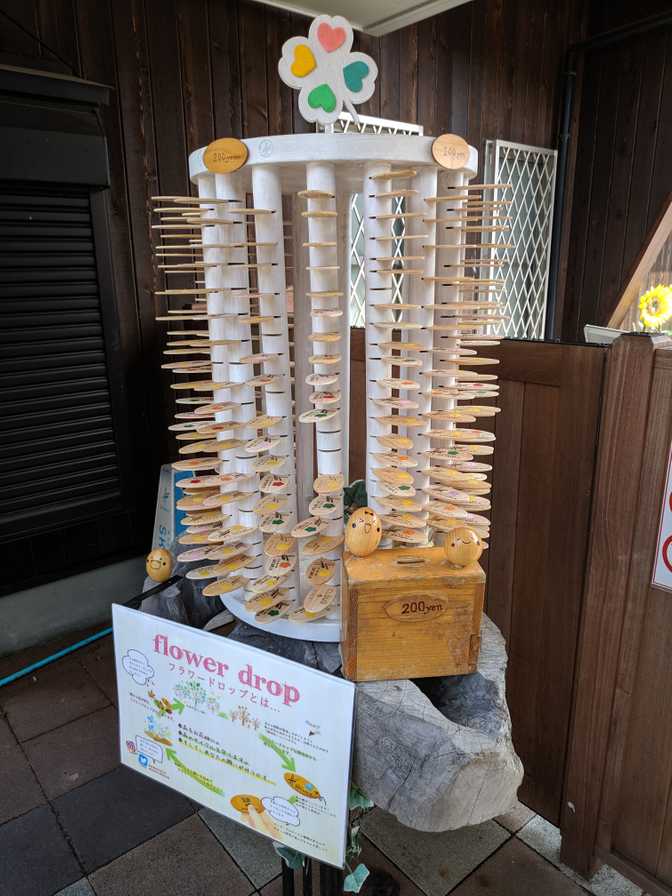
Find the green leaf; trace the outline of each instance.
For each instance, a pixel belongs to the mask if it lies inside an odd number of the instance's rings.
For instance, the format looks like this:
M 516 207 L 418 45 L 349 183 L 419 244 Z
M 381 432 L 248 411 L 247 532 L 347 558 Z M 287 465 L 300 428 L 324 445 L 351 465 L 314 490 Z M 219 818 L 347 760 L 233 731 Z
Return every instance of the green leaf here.
M 289 757 L 272 739 L 264 735 L 259 735 L 262 742 L 276 753 L 283 761 L 282 767 L 291 772 L 297 771 L 293 758 Z
M 184 703 L 177 698 L 172 704 L 171 708 L 181 715 L 185 707 Z
M 348 806 L 350 810 L 357 809 L 369 809 L 375 805 L 360 789 L 354 782 L 351 782 L 349 794 Z
M 273 842 L 273 846 L 277 854 L 280 856 L 290 869 L 295 870 L 301 869 L 303 867 L 305 856 L 299 852 L 276 842 Z
M 294 796 L 289 797 L 288 802 L 293 805 L 297 803 L 298 801 L 298 796 L 296 795 L 292 795 Z
M 346 892 L 358 893 L 369 875 L 369 871 L 367 867 L 360 863 L 344 880 L 343 890 Z

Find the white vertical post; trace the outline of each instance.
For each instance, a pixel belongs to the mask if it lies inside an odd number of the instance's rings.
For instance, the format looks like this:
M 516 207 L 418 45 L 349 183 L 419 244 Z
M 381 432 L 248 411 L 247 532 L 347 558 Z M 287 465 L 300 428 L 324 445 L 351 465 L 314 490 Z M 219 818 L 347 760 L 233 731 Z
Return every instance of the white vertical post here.
M 318 361 L 312 365 L 316 374 L 338 374 L 338 381 L 324 390 L 318 386 L 315 391 L 341 391 L 341 397 L 337 405 L 325 407 L 330 411 L 337 407 L 337 413 L 328 419 L 315 423 L 315 433 L 318 476 L 326 474 L 343 474 L 343 434 L 346 423 L 344 419 L 342 383 L 343 361 L 342 319 L 320 316 L 314 312 L 342 310 L 344 296 L 340 287 L 343 281 L 343 273 L 338 266 L 338 232 L 336 204 L 336 176 L 334 163 L 312 162 L 306 165 L 306 182 L 307 202 L 309 277 L 311 300 L 311 330 L 313 334 L 330 334 L 339 338 L 332 342 L 311 341 L 309 351 Z M 337 517 L 326 519 L 325 536 L 343 536 L 343 516 L 342 512 Z M 319 364 L 319 356 L 340 354 L 341 359 L 338 365 Z M 331 581 L 337 588 L 340 584 L 340 564 L 336 564 L 336 570 Z M 324 556 L 337 561 L 343 550 L 339 547 Z M 332 494 L 342 504 L 342 488 Z M 324 195 L 311 197 L 311 193 Z
M 391 330 L 378 328 L 375 323 L 393 321 L 393 311 L 374 307 L 378 304 L 391 302 L 392 291 L 390 279 L 376 272 L 380 264 L 374 260 L 379 254 L 385 254 L 391 242 L 376 241 L 376 237 L 390 237 L 392 232 L 389 220 L 380 220 L 379 215 L 391 214 L 392 200 L 376 198 L 376 193 L 389 191 L 391 181 L 387 179 L 372 180 L 373 176 L 388 173 L 391 169 L 389 163 L 374 163 L 366 166 L 362 188 L 363 223 L 365 260 L 365 325 L 366 347 L 366 413 L 367 435 L 366 484 L 368 505 L 382 516 L 389 512 L 377 500 L 383 493 L 371 471 L 374 464 L 372 453 L 385 450 L 376 437 L 391 433 L 391 426 L 376 419 L 384 413 L 374 399 L 390 397 L 391 389 L 380 384 L 381 379 L 391 377 L 391 364 L 382 361 L 381 356 L 389 352 L 380 348 L 380 342 L 391 340 Z
M 422 345 L 419 355 L 421 366 L 413 369 L 413 375 L 402 372 L 403 377 L 417 379 L 421 389 L 416 393 L 410 396 L 415 399 L 416 395 L 419 406 L 415 413 L 426 418 L 422 428 L 412 430 L 413 448 L 410 453 L 417 465 L 411 470 L 417 495 L 416 502 L 425 507 L 428 499 L 426 492 L 429 480 L 426 470 L 430 463 L 426 453 L 431 445 L 426 433 L 431 427 L 431 421 L 426 416 L 432 406 L 431 390 L 432 384 L 431 377 L 426 373 L 434 366 L 432 325 L 434 318 L 435 284 L 433 279 L 436 269 L 436 225 L 430 222 L 435 215 L 435 206 L 426 200 L 437 196 L 437 170 L 433 167 L 422 168 L 409 185 L 418 192 L 408 197 L 406 207 L 410 215 L 406 223 L 406 233 L 411 236 L 422 234 L 427 238 L 423 241 L 413 240 L 406 242 L 405 254 L 414 255 L 424 254 L 424 261 L 409 264 L 413 268 L 421 267 L 423 271 L 422 277 L 414 276 L 409 278 L 406 301 L 420 307 L 409 312 L 406 319 L 420 325 L 420 329 L 409 331 L 409 339 Z M 426 543 L 428 539 L 428 529 L 426 525 L 423 531 Z M 417 213 L 425 217 L 413 217 Z
M 273 321 L 261 323 L 261 351 L 276 356 L 262 364 L 265 372 L 276 377 L 273 383 L 265 387 L 266 411 L 270 416 L 281 416 L 280 422 L 268 429 L 269 435 L 281 437 L 281 443 L 275 450 L 276 455 L 288 457 L 287 467 L 281 475 L 289 477 L 287 509 L 283 512 L 292 526 L 296 521 L 296 482 L 291 388 L 284 244 L 282 193 L 279 169 L 271 166 L 257 165 L 252 170 L 253 205 L 259 209 L 270 209 L 272 214 L 255 215 L 256 242 L 274 244 L 260 251 L 265 263 L 259 267 L 257 273 L 260 312 L 262 316 L 273 316 Z M 288 577 L 286 586 L 292 599 L 296 596 L 296 572 Z

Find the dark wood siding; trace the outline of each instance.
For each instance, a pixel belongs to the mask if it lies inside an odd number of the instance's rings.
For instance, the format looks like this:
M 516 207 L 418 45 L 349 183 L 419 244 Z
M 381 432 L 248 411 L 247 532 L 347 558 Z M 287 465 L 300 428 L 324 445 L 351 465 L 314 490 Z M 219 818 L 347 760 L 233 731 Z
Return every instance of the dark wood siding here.
M 568 268 L 563 315 L 563 337 L 581 340 L 585 323 L 607 325 L 644 240 L 672 190 L 672 168 L 669 163 L 672 152 L 672 26 L 668 25 L 629 38 L 606 48 L 587 51 L 584 59 L 582 99 L 579 121 L 571 231 L 568 249 Z M 613 16 L 604 14 L 596 23 L 609 27 L 622 24 L 624 16 L 615 12 Z
M 166 429 L 171 411 L 171 396 L 159 372 L 160 337 L 153 319 L 161 304 L 151 295 L 158 279 L 150 258 L 149 195 L 188 191 L 187 154 L 219 135 L 251 136 L 309 130 L 298 114 L 295 93 L 279 83 L 276 68 L 283 40 L 306 29 L 306 18 L 243 0 L 55 0 L 51 2 L 0 0 L 0 7 L 54 50 L 76 75 L 113 85 L 112 103 L 102 114 L 109 143 L 112 181 L 111 228 L 116 287 L 126 309 L 122 322 L 127 349 L 134 354 L 134 367 L 151 436 L 147 443 L 153 469 L 171 454 Z M 422 123 L 430 135 L 452 130 L 466 135 L 480 150 L 484 139 L 496 137 L 546 146 L 553 146 L 560 63 L 568 43 L 576 38 L 579 0 L 551 5 L 538 0 L 476 0 L 380 39 L 358 34 L 355 42 L 378 60 L 381 72 L 378 89 L 363 111 L 376 115 Z M 0 59 L 68 71 L 63 63 L 9 21 L 0 17 Z

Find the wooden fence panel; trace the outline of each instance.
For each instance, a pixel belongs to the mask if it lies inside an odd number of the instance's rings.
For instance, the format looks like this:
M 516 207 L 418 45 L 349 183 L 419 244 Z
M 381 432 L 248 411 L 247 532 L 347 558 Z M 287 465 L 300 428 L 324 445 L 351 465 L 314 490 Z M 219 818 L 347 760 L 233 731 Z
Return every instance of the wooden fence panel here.
M 497 442 L 494 458 L 492 529 L 486 597 L 486 610 L 507 637 L 509 657 L 507 684 L 515 745 L 526 769 L 520 794 L 522 801 L 555 824 L 560 816 L 578 637 L 604 365 L 605 348 L 506 340 L 490 354 L 499 358 L 501 412 L 496 419 Z
M 603 416 L 577 679 L 576 701 L 562 823 L 564 860 L 584 874 L 590 874 L 601 861 L 608 861 L 654 896 L 672 893 L 672 809 L 669 798 L 672 786 L 672 757 L 669 746 L 672 735 L 672 671 L 669 660 L 672 649 L 672 604 L 669 593 L 650 586 L 666 469 L 672 435 L 672 343 L 663 337 L 630 336 L 619 339 L 610 353 Z
M 487 352 L 499 359 L 501 413 L 496 418 L 497 443 L 494 457 L 491 549 L 483 557 L 487 575 L 487 611 L 507 638 L 509 655 L 508 700 L 512 715 L 514 742 L 527 770 L 520 797 L 537 812 L 557 824 L 560 815 L 578 639 L 606 348 L 506 340 L 497 348 Z M 365 398 L 366 388 L 363 330 L 351 330 L 350 459 L 351 479 L 363 476 L 366 440 Z

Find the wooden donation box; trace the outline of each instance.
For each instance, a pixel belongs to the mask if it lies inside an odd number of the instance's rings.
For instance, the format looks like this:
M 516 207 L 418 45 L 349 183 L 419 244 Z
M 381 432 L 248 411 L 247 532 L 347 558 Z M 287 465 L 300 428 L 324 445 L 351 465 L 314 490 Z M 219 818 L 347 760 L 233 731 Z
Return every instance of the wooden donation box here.
M 484 596 L 485 575 L 478 562 L 462 568 L 454 568 L 447 562 L 442 547 L 379 549 L 365 558 L 344 553 L 342 584 L 342 651 L 344 677 L 354 681 L 384 680 L 465 674 L 476 671 L 480 642 L 480 630 Z

